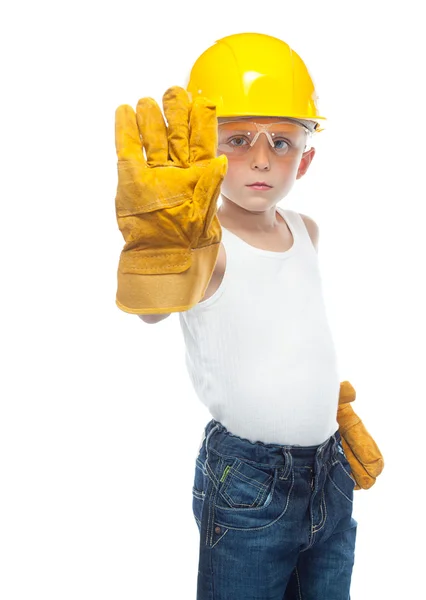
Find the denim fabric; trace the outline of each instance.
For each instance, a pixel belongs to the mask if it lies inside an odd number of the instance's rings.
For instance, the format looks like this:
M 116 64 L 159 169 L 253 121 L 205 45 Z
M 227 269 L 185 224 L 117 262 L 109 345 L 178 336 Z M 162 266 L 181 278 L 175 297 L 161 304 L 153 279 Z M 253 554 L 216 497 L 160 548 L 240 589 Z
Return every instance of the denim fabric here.
M 220 423 L 214 419 L 207 424 L 196 461 L 193 491 L 193 511 L 200 535 L 197 600 L 350 600 L 350 584 L 354 560 L 357 523 L 352 516 L 354 482 L 349 464 L 344 453 L 338 430 L 320 446 L 297 446 L 254 443 L 231 433 Z

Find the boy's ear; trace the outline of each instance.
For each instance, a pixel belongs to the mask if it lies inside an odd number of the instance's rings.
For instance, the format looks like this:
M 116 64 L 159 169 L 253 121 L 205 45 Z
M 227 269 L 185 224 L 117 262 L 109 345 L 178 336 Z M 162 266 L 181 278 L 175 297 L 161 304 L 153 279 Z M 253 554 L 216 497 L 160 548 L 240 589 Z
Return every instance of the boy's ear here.
M 303 153 L 298 170 L 297 174 L 296 179 L 300 179 L 307 171 L 315 155 L 315 148 L 313 147 L 307 151 Z

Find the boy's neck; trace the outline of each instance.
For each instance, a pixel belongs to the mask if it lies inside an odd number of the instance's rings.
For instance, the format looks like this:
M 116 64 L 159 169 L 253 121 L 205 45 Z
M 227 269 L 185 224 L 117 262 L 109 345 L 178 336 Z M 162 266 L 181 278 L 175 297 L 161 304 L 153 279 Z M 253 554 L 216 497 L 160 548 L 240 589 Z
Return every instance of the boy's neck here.
M 217 211 L 217 215 L 221 224 L 227 228 L 256 233 L 270 233 L 275 231 L 281 225 L 282 221 L 280 217 L 277 213 L 275 205 L 264 210 L 260 211 L 253 211 L 244 208 L 236 204 L 221 194 L 222 204 Z

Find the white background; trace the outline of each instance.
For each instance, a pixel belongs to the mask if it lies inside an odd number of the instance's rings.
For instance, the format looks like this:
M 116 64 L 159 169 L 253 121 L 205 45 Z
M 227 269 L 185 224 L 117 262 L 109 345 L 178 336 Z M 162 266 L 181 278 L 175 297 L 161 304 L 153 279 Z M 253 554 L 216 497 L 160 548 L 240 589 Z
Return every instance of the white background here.
M 0 39 L 2 60 L 1 123 L 1 282 L 0 559 L 0 596 L 2 600 L 195 598 L 198 560 L 198 530 L 192 514 L 192 488 L 196 458 L 202 431 L 211 416 L 194 393 L 185 368 L 183 340 L 177 315 L 151 326 L 115 306 L 116 270 L 123 240 L 115 219 L 116 163 L 113 114 L 120 103 L 135 106 L 141 96 L 152 96 L 161 104 L 161 96 L 170 85 L 184 85 L 191 66 L 202 51 L 225 35 L 248 31 L 266 33 L 284 39 L 303 57 L 316 83 L 321 111 L 329 118 L 310 169 L 280 205 L 311 216 L 320 226 L 319 256 L 327 305 L 343 380 L 349 380 L 358 392 L 355 408 L 385 456 L 386 467 L 371 490 L 355 491 L 354 516 L 359 523 L 351 600 L 417 597 L 424 587 L 422 561 L 424 468 L 422 411 L 426 399 L 422 376 L 425 367 L 424 130 L 424 31 L 418 2 L 298 2 L 272 1 L 86 2 L 17 2 L 2 10 Z

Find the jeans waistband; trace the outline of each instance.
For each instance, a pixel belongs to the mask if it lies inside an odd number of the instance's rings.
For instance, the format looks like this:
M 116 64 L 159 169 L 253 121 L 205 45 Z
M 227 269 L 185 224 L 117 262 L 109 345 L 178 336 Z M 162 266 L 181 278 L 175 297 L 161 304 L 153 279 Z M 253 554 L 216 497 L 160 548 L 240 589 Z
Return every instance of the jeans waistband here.
M 267 444 L 260 441 L 254 442 L 236 435 L 228 431 L 224 425 L 213 419 L 205 426 L 205 441 L 208 452 L 211 449 L 222 456 L 235 457 L 261 465 L 273 467 L 282 467 L 290 457 L 292 466 L 309 466 L 317 463 L 323 463 L 336 455 L 341 437 L 338 430 L 320 445 L 308 446 L 302 446 L 271 444 Z

